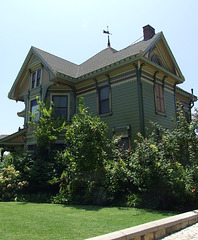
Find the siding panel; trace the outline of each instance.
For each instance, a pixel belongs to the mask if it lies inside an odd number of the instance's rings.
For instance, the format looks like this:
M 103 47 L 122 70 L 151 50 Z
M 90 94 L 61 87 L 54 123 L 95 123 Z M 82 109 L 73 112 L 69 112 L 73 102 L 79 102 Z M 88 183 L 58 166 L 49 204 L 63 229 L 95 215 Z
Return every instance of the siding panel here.
M 136 135 L 139 130 L 139 113 L 138 102 L 137 89 L 137 85 L 136 81 L 129 81 L 125 82 L 119 83 L 111 85 L 111 93 L 112 109 L 112 113 L 104 116 L 100 115 L 101 120 L 107 123 L 107 124 L 109 128 L 109 136 L 112 136 L 112 128 L 117 127 L 126 126 L 130 125 L 131 127 L 131 132 L 132 138 L 133 140 L 136 136 Z M 97 115 L 98 104 L 97 102 L 98 100 L 96 91 L 92 92 L 90 92 L 90 93 L 83 96 L 86 104 L 94 115 Z

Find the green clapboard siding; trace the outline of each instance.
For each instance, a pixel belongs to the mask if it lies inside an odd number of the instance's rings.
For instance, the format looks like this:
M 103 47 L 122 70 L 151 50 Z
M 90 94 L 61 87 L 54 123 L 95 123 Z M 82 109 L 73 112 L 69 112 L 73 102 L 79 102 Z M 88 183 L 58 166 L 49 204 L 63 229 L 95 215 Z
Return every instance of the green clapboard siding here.
M 137 89 L 137 85 L 136 81 L 129 81 L 124 83 L 118 84 L 112 84 L 111 89 L 112 113 L 105 115 L 104 116 L 100 115 L 102 121 L 106 122 L 107 123 L 109 128 L 109 132 L 108 136 L 112 136 L 112 128 L 126 126 L 130 125 L 131 127 L 131 131 L 132 139 L 136 138 L 136 135 L 139 130 L 139 113 L 138 102 Z M 90 112 L 91 112 L 95 115 L 97 115 L 97 92 L 91 93 L 83 96 L 86 106 L 89 106 Z M 125 133 L 127 132 L 126 130 Z
M 90 92 L 90 93 L 83 96 L 82 96 L 84 99 L 85 105 L 88 106 L 89 110 L 89 112 L 95 114 L 93 115 L 97 115 L 97 94 L 95 90 L 94 92 Z

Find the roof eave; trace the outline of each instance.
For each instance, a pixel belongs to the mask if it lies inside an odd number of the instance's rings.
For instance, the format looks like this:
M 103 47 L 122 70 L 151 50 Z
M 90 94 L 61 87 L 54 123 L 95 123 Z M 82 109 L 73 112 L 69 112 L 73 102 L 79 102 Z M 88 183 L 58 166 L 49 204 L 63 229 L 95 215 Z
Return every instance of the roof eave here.
M 176 93 L 183 95 L 186 97 L 192 98 L 190 99 L 193 100 L 195 103 L 197 100 L 197 96 L 193 95 L 193 94 L 186 91 L 179 87 L 176 87 Z
M 86 79 L 91 78 L 96 77 L 100 75 L 108 72 L 119 68 L 124 66 L 128 65 L 128 64 L 138 60 L 139 59 L 141 55 L 139 54 L 134 54 L 136 55 L 129 56 L 126 58 L 120 60 L 109 65 L 103 67 L 99 69 L 93 70 L 95 71 L 90 72 L 78 77 L 78 81 L 82 81 Z
M 13 100 L 17 100 L 16 99 L 14 96 L 15 89 L 18 82 L 23 72 L 24 71 L 27 64 L 32 54 L 32 48 L 31 48 L 28 53 L 26 57 L 24 62 L 23 63 L 21 68 L 11 88 L 11 89 L 8 94 L 8 98 Z
M 163 72 L 167 75 L 173 78 L 178 81 L 178 84 L 182 83 L 186 80 L 185 79 L 182 74 L 182 78 L 181 78 L 167 70 L 159 65 L 153 62 L 152 62 L 148 59 L 142 56 L 141 55 L 140 59 L 148 64 L 153 66 L 153 67 L 157 68 L 162 72 Z

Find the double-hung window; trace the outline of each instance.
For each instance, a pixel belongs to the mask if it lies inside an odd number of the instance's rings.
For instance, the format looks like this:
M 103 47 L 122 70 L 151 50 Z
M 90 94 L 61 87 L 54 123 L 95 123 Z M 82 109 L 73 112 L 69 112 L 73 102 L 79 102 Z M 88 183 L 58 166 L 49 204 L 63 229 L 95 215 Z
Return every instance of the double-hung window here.
M 164 93 L 163 86 L 157 83 L 155 83 L 155 102 L 156 112 L 160 114 L 165 114 L 166 110 L 165 108 L 165 104 Z
M 41 69 L 38 70 L 32 73 L 32 81 L 31 84 L 32 82 L 31 87 L 32 89 L 36 87 L 40 86 L 41 82 Z
M 62 118 L 68 119 L 68 95 L 53 95 L 52 97 L 52 101 L 54 104 L 55 109 L 55 113 L 57 117 Z
M 38 111 L 39 106 L 36 99 L 35 99 L 31 101 L 30 104 L 31 109 L 30 110 L 33 115 L 34 113 L 34 117 L 33 121 L 38 121 L 39 119 L 39 109 Z
M 99 114 L 105 114 L 110 112 L 110 87 L 108 86 L 103 87 L 99 88 Z

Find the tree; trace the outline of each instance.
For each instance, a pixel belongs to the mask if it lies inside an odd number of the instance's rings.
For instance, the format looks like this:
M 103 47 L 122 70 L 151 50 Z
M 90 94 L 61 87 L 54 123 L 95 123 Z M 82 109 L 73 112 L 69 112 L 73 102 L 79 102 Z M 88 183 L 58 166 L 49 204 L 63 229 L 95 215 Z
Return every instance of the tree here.
M 192 120 L 195 126 L 196 132 L 197 134 L 198 132 L 198 109 L 196 108 L 195 107 L 193 115 L 191 116 L 193 116 Z
M 38 110 L 39 112 L 39 117 L 38 121 L 35 121 L 35 115 L 32 113 L 30 113 L 31 122 L 29 123 L 33 130 L 33 133 L 35 137 L 37 146 L 36 147 L 36 152 L 31 154 L 25 154 L 22 156 L 15 156 L 15 161 L 14 159 L 15 164 L 20 171 L 25 175 L 29 182 L 29 188 L 32 192 L 43 191 L 47 191 L 50 186 L 48 182 L 52 179 L 57 176 L 60 170 L 58 168 L 55 157 L 54 158 L 55 153 L 52 149 L 53 144 L 55 143 L 61 133 L 63 133 L 67 123 L 65 119 L 61 119 L 56 117 L 53 104 L 52 102 L 50 107 L 41 101 L 36 100 L 39 106 Z
M 33 131 L 36 139 L 38 149 L 43 151 L 44 150 L 49 150 L 53 142 L 54 143 L 57 139 L 60 134 L 65 128 L 66 124 L 67 124 L 65 119 L 61 119 L 57 117 L 55 113 L 54 108 L 53 102 L 52 102 L 50 107 L 49 107 L 44 103 L 42 101 L 38 101 L 38 98 L 37 101 L 39 108 L 38 109 L 40 116 L 38 121 L 34 121 L 35 117 L 35 113 L 30 113 L 30 117 L 32 121 L 28 123 L 33 127 Z
M 105 135 L 108 129 L 106 124 L 100 120 L 100 118 L 96 116 L 94 117 L 88 113 L 88 108 L 85 107 L 82 97 L 79 101 L 78 113 L 72 118 L 71 124 L 66 127 L 65 141 L 66 147 L 64 152 L 62 156 L 65 160 L 66 164 L 65 170 L 62 176 L 62 181 L 60 191 L 61 194 L 64 195 L 73 202 L 80 203 L 97 203 L 101 197 L 102 191 L 99 189 L 102 188 L 102 184 L 105 177 L 105 172 L 104 165 L 107 158 L 107 154 L 105 150 L 108 144 L 108 141 Z

